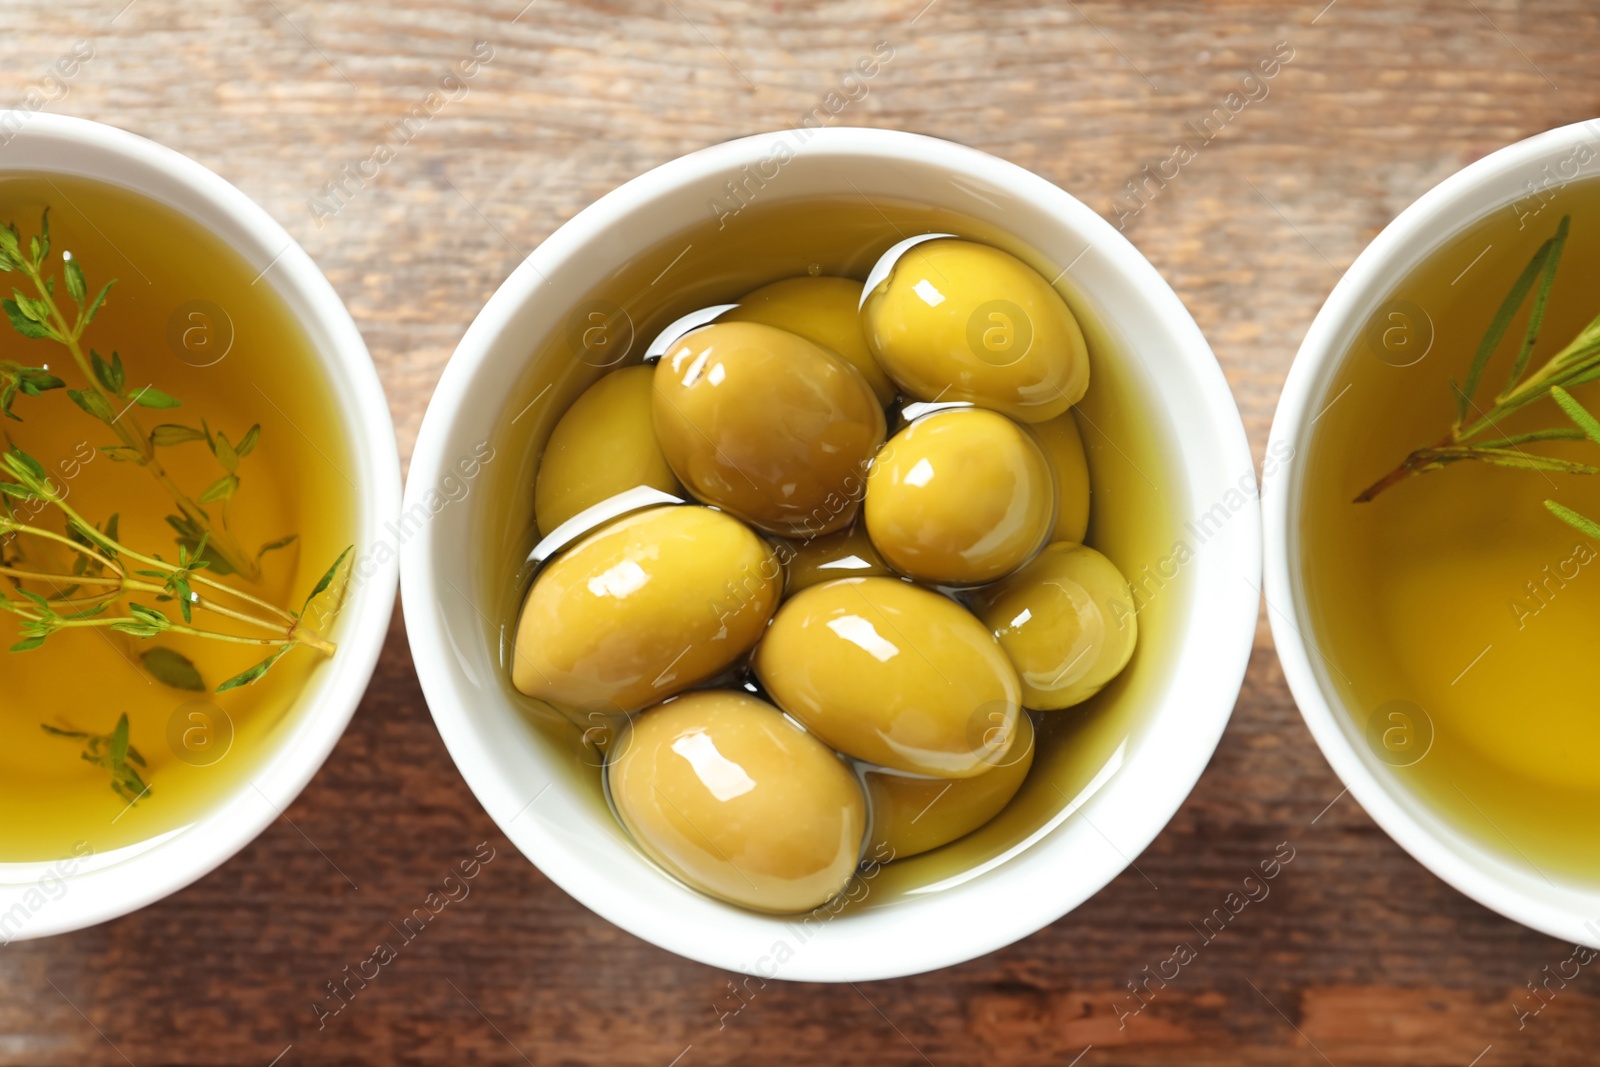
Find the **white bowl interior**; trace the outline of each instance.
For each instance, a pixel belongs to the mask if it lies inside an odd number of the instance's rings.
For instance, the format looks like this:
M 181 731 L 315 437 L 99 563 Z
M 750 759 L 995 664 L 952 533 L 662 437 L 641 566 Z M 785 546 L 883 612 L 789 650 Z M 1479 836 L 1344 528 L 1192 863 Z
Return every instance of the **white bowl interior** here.
M 408 485 L 407 513 L 449 492 L 464 459 L 493 456 L 469 507 L 443 507 L 404 547 L 405 612 L 419 675 L 445 742 L 480 801 L 518 847 L 569 893 L 617 925 L 682 955 L 740 972 L 807 980 L 869 979 L 923 971 L 973 957 L 1022 937 L 1062 915 L 1116 876 L 1155 836 L 1181 803 L 1214 749 L 1239 689 L 1255 628 L 1260 543 L 1254 474 L 1241 422 L 1217 364 L 1189 315 L 1151 266 L 1094 212 L 1035 175 L 960 145 L 907 134 L 834 128 L 758 136 L 709 148 L 627 183 L 560 228 L 496 293 L 460 344 L 423 423 Z M 988 827 L 943 850 L 881 868 L 849 907 L 789 920 L 758 915 L 704 897 L 664 875 L 631 845 L 601 801 L 597 776 L 508 689 L 500 653 L 517 595 L 508 562 L 531 547 L 531 486 L 539 450 L 557 416 L 602 370 L 568 339 L 597 308 L 633 339 L 633 363 L 656 329 L 683 313 L 816 265 L 862 278 L 876 254 L 908 232 L 953 228 L 1009 248 L 1053 279 L 1087 326 L 1095 359 L 1090 394 L 1080 409 L 1096 490 L 1091 538 L 1144 590 L 1139 651 L 1131 668 L 1070 725 L 1067 753 L 1048 775 L 1037 764 L 1020 801 Z M 866 248 L 851 220 L 866 220 L 875 232 Z
M 124 131 L 82 120 L 28 112 L 0 158 L 0 178 L 8 174 L 64 174 L 104 181 L 161 203 L 193 219 L 262 273 L 259 284 L 272 286 L 301 325 L 322 365 L 333 409 L 343 414 L 349 482 L 357 488 L 351 509 L 356 558 L 365 564 L 351 588 L 332 635 L 341 646 L 335 658 L 317 670 L 289 716 L 272 728 L 270 752 L 260 759 L 251 778 L 222 795 L 201 818 L 161 836 L 112 851 L 40 863 L 0 863 L 0 943 L 76 929 L 133 911 L 194 881 L 234 854 L 281 814 L 321 765 L 348 723 L 371 675 L 388 628 L 398 576 L 397 548 L 383 526 L 400 510 L 400 468 L 392 424 L 380 382 L 361 337 L 332 287 L 297 243 L 256 204 L 223 179 L 187 157 Z M 387 539 L 392 548 L 379 559 L 372 550 Z
M 1487 216 L 1520 201 L 1532 204 L 1536 188 L 1551 196 L 1567 181 L 1600 176 L 1600 120 L 1549 131 L 1492 154 L 1441 183 L 1398 216 L 1355 261 L 1318 314 L 1297 355 L 1275 416 L 1267 452 L 1293 458 L 1269 470 L 1264 482 L 1265 588 L 1274 638 L 1286 676 L 1304 718 L 1327 758 L 1353 795 L 1400 845 L 1444 880 L 1481 903 L 1523 924 L 1570 941 L 1600 945 L 1600 931 L 1592 925 L 1600 910 L 1600 886 L 1589 886 L 1535 872 L 1485 845 L 1426 804 L 1369 747 L 1346 710 L 1320 653 L 1307 605 L 1300 531 L 1305 468 L 1312 450 L 1313 420 L 1334 398 L 1330 391 L 1346 358 L 1352 358 L 1362 330 L 1394 290 L 1396 284 L 1440 248 Z M 1539 226 L 1553 225 L 1559 210 L 1540 215 Z

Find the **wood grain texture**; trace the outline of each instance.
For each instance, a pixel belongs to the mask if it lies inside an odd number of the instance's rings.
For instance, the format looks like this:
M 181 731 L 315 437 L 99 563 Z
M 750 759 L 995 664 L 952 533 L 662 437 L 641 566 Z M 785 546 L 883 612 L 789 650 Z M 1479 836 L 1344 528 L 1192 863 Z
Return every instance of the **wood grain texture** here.
M 1124 183 L 1161 159 L 1280 41 L 1294 50 L 1282 72 L 1129 223 L 1126 231 L 1170 281 L 1211 341 L 1237 397 L 1258 457 L 1292 352 L 1340 271 L 1397 211 L 1460 166 L 1515 139 L 1600 112 L 1600 13 L 1586 0 L 1345 0 L 1304 2 L 859 0 L 812 3 L 686 0 L 228 0 L 11 0 L 0 6 L 0 106 L 21 99 L 74 40 L 92 40 L 96 54 L 50 108 L 123 126 L 191 155 L 235 183 L 284 223 L 324 268 L 363 329 L 387 388 L 405 455 L 448 355 L 478 308 L 524 254 L 583 206 L 639 172 L 713 141 L 797 123 L 878 40 L 890 41 L 895 57 L 839 122 L 921 131 L 965 142 L 1035 170 L 1109 215 Z M 1591 1062 L 1600 1031 L 1600 978 L 1583 973 L 1531 1017 L 1526 986 L 1570 950 L 1476 906 L 1416 865 L 1346 796 L 1299 720 L 1263 626 L 1233 721 L 1196 792 L 1133 869 L 1071 915 L 1009 949 L 939 973 L 857 987 L 772 984 L 720 1025 L 729 975 L 662 953 L 601 921 L 548 882 L 501 838 L 453 769 L 425 708 L 397 618 L 371 690 L 330 761 L 283 818 L 220 870 L 158 905 L 87 932 L 0 949 L 0 1064 L 324 1064 L 358 1062 L 694 1065 L 720 1063 L 941 1064 L 1542 1064 Z M 451 906 L 321 1030 L 310 1005 L 482 841 L 498 851 L 463 902 Z M 308 201 L 361 160 L 478 39 L 495 48 L 482 72 L 336 213 L 319 224 Z M 1128 982 L 1162 961 L 1280 841 L 1296 849 L 1283 875 L 1123 1026 Z

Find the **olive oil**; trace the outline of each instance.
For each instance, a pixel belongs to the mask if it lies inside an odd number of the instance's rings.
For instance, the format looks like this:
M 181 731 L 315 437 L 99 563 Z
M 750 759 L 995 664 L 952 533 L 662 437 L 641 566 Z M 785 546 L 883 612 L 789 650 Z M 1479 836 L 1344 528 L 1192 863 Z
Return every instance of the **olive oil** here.
M 1537 367 L 1600 312 L 1600 183 L 1586 180 L 1555 192 L 1534 214 L 1510 205 L 1477 222 L 1427 256 L 1384 302 L 1323 390 L 1299 495 L 1291 554 L 1304 568 L 1301 590 L 1326 687 L 1347 713 L 1346 729 L 1413 798 L 1456 830 L 1536 877 L 1592 884 L 1600 878 L 1600 848 L 1593 830 L 1600 818 L 1600 657 L 1600 547 L 1550 515 L 1541 504 L 1550 497 L 1586 515 L 1600 514 L 1600 477 L 1511 469 L 1464 461 L 1400 481 L 1366 504 L 1352 499 L 1409 453 L 1447 434 L 1456 410 L 1448 380 L 1462 381 L 1491 318 L 1534 252 L 1569 214 L 1572 226 L 1529 367 Z M 1483 397 L 1498 391 L 1509 375 L 1531 308 L 1523 306 L 1483 378 Z M 1569 424 L 1553 401 L 1542 400 L 1506 418 L 1491 437 Z M 1527 444 L 1530 452 L 1600 465 L 1600 449 L 1586 441 Z M 1573 392 L 1592 408 L 1594 385 Z
M 809 199 L 752 203 L 725 229 L 711 221 L 644 249 L 576 308 L 529 361 L 530 371 L 495 419 L 488 437 L 509 461 L 494 465 L 486 491 L 476 496 L 474 528 L 486 531 L 476 600 L 486 606 L 484 639 L 501 650 L 503 692 L 546 746 L 569 753 L 569 784 L 589 795 L 597 811 L 607 812 L 598 756 L 584 741 L 604 734 L 604 727 L 576 725 L 547 705 L 517 693 L 509 681 L 516 621 L 531 575 L 525 560 L 541 534 L 534 522 L 532 492 L 543 448 L 556 421 L 583 391 L 608 370 L 640 362 L 648 342 L 670 322 L 690 310 L 735 300 L 766 284 L 805 274 L 862 278 L 884 251 L 907 235 L 928 232 L 954 233 L 1007 250 L 1056 283 L 1083 328 L 1093 368 L 1088 394 L 1078 406 L 1094 489 L 1088 542 L 1107 554 L 1135 584 L 1139 603 L 1139 647 L 1129 668 L 1089 702 L 1069 710 L 1037 716 L 1037 747 L 1033 765 L 1017 797 L 993 820 L 955 843 L 876 869 L 871 886 L 874 903 L 961 882 L 1015 854 L 1070 816 L 1076 805 L 1111 777 L 1154 710 L 1154 697 L 1175 654 L 1177 624 L 1190 596 L 1186 571 L 1165 578 L 1151 569 L 1182 537 L 1179 517 L 1189 511 L 1184 487 L 1172 476 L 1174 449 L 1145 410 L 1138 370 L 1117 347 L 1113 333 L 1073 291 L 1071 276 L 1011 235 L 963 215 L 907 202 Z M 625 840 L 625 831 L 608 815 L 601 823 Z
M 226 579 L 265 601 L 296 608 L 349 540 L 354 524 L 347 444 L 309 340 L 267 279 L 197 224 L 165 205 L 99 182 L 53 175 L 0 180 L 0 218 L 31 235 L 48 207 L 53 250 L 49 270 L 58 275 L 67 250 L 88 276 L 91 290 L 117 279 L 83 341 L 108 357 L 118 351 L 134 388 L 153 387 L 182 401 L 178 408 L 138 411 L 147 428 L 162 423 L 210 426 L 238 442 L 251 425 L 261 425 L 258 443 L 239 464 L 240 489 L 228 506 L 228 526 L 248 550 L 295 533 L 295 542 L 262 558 L 260 580 Z M 250 778 L 279 740 L 304 685 L 325 657 L 297 648 L 256 684 L 216 695 L 215 686 L 263 659 L 264 649 L 167 634 L 145 640 L 100 629 L 61 630 L 32 652 L 5 653 L 18 639 L 16 617 L 0 616 L 0 862 L 49 860 L 70 854 L 82 843 L 100 854 L 181 829 L 229 794 L 250 789 Z M 75 509 L 97 524 L 117 514 L 122 543 L 175 562 L 172 498 L 136 463 L 120 462 L 100 446 L 118 444 L 113 431 L 76 407 L 66 392 L 86 385 L 65 349 L 51 340 L 25 338 L 0 321 L 0 358 L 33 367 L 47 365 L 68 387 L 13 400 L 17 420 L 3 422 L 8 441 L 38 459 Z M 134 804 L 113 792 L 107 770 L 80 759 L 85 743 L 40 728 L 109 734 L 124 713 L 148 792 Z M 218 462 L 203 441 L 160 450 L 167 473 L 193 498 L 219 477 Z M 153 677 L 140 655 L 158 647 L 179 653 L 196 667 L 205 690 L 178 689 Z M 23 503 L 18 515 L 60 532 L 61 516 Z M 0 285 L 25 287 L 18 274 L 7 274 Z

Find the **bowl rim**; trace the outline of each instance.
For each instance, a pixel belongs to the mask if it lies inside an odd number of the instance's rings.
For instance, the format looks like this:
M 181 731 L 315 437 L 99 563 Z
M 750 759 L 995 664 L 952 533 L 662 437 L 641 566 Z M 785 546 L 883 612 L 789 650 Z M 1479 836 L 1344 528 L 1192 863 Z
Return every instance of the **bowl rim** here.
M 0 152 L 0 174 L 65 174 L 104 182 L 169 206 L 209 232 L 269 280 L 313 339 L 312 352 L 336 393 L 360 492 L 353 510 L 355 545 L 376 541 L 382 523 L 399 515 L 401 472 L 397 440 L 381 380 L 350 313 L 311 257 L 267 211 L 234 185 L 194 159 L 147 138 L 92 120 L 41 112 L 0 110 L 0 123 L 12 131 Z M 339 617 L 339 649 L 333 661 L 314 675 L 286 715 L 285 729 L 248 782 L 235 784 L 193 821 L 144 841 L 100 854 L 47 861 L 0 863 L 0 944 L 74 931 L 125 915 L 177 892 L 223 864 L 280 817 L 325 762 L 361 701 L 390 628 L 398 580 L 398 558 L 380 563 L 352 589 Z M 65 867 L 64 892 L 34 907 L 44 876 Z M 42 157 L 18 163 L 8 153 L 20 142 Z M 22 927 L 13 933 L 7 921 L 20 907 L 25 913 Z
M 446 595 L 433 563 L 435 530 L 430 526 L 402 547 L 402 610 L 421 686 L 446 747 L 481 805 L 512 842 L 554 883 L 592 911 L 632 934 L 684 957 L 733 971 L 750 971 L 738 952 L 701 942 L 672 923 L 643 921 L 628 905 L 631 889 L 613 886 L 586 865 L 579 848 L 533 819 L 511 826 L 532 804 L 501 782 L 490 753 L 461 708 L 470 695 L 450 674 L 451 637 L 434 606 Z M 943 167 L 965 179 L 991 183 L 1090 234 L 1090 246 L 1113 259 L 1120 282 L 1138 285 L 1141 298 L 1176 340 L 1180 356 L 1199 381 L 1200 430 L 1232 467 L 1255 472 L 1244 427 L 1220 366 L 1195 322 L 1166 281 L 1123 235 L 1097 213 L 1052 183 L 1020 166 L 948 140 L 899 131 L 849 127 L 812 128 L 797 156 L 820 152 L 882 166 L 902 162 Z M 422 422 L 408 475 L 406 508 L 442 475 L 448 441 L 492 348 L 517 314 L 567 259 L 604 236 L 617 220 L 640 206 L 767 158 L 776 139 L 794 131 L 768 131 L 703 148 L 656 167 L 613 190 L 560 226 L 509 275 L 469 327 L 446 367 Z M 1164 746 L 1153 800 L 1112 828 L 1135 857 L 1164 828 L 1188 796 L 1219 741 L 1244 678 L 1259 618 L 1260 535 L 1258 501 L 1251 495 L 1243 505 L 1215 569 L 1247 576 L 1221 592 L 1216 614 L 1217 654 L 1210 657 L 1219 693 L 1193 720 L 1193 744 Z M 971 925 L 961 936 L 909 947 L 900 958 L 865 960 L 841 950 L 826 961 L 798 960 L 778 977 L 791 980 L 871 980 L 927 971 L 975 958 L 1034 933 L 1076 907 L 1131 864 L 1130 853 L 1106 840 L 1115 857 L 1102 870 L 1095 856 L 1093 884 L 1076 893 L 1013 901 L 989 922 Z M 1013 872 L 1029 862 L 1029 876 L 1046 885 L 1042 842 L 1010 862 Z M 1084 802 L 1085 808 L 1105 799 L 1109 786 Z
M 1600 930 L 1587 925 L 1600 911 L 1576 915 L 1584 894 L 1571 885 L 1545 888 L 1435 814 L 1397 782 L 1388 782 L 1363 757 L 1341 723 L 1341 713 L 1325 693 L 1312 658 L 1314 649 L 1291 570 L 1292 512 L 1297 508 L 1310 405 L 1321 399 L 1329 379 L 1342 363 L 1353 333 L 1402 276 L 1463 230 L 1530 195 L 1538 170 L 1579 143 L 1591 145 L 1591 160 L 1600 152 L 1600 118 L 1554 128 L 1498 149 L 1439 182 L 1396 216 L 1355 259 L 1318 311 L 1289 370 L 1269 435 L 1268 451 L 1289 448 L 1294 457 L 1264 478 L 1262 494 L 1265 560 L 1264 589 L 1273 639 L 1290 691 L 1320 750 L 1353 797 L 1391 838 L 1428 870 L 1465 895 L 1499 914 L 1550 936 L 1600 946 Z M 1600 908 L 1600 890 L 1587 895 L 1590 908 Z M 1594 180 L 1595 172 L 1584 173 L 1568 180 Z

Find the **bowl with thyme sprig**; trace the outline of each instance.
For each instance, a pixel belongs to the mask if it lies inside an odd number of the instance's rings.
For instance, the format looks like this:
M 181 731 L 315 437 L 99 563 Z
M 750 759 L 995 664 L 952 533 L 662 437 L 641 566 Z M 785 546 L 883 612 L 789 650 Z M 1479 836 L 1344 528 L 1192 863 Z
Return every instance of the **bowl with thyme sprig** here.
M 137 908 L 201 876 L 277 818 L 332 748 L 359 700 L 387 630 L 396 578 L 392 552 L 382 552 L 382 524 L 398 512 L 399 472 L 390 420 L 372 364 L 346 311 L 305 253 L 249 199 L 194 161 L 101 124 L 37 115 L 11 144 L 0 177 L 0 502 L 0 818 L 0 943 L 72 929 Z
M 1591 831 L 1600 814 L 1600 727 L 1593 696 L 1600 677 L 1600 467 L 1600 301 L 1600 123 L 1555 129 L 1493 153 L 1448 179 L 1401 213 L 1355 261 L 1312 324 L 1291 371 L 1273 426 L 1268 455 L 1289 457 L 1264 482 L 1268 613 L 1285 674 L 1309 728 L 1350 792 L 1398 842 L 1443 879 L 1492 909 L 1553 936 L 1595 945 L 1600 935 L 1589 923 L 1600 910 L 1600 862 Z

